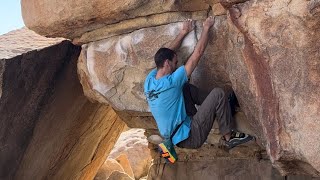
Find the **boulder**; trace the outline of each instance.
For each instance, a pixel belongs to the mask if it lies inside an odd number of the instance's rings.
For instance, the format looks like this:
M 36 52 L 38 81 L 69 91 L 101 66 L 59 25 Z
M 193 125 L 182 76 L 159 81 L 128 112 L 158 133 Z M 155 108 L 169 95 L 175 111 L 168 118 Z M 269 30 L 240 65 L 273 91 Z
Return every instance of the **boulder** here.
M 121 165 L 124 170 L 125 173 L 132 178 L 134 178 L 134 174 L 132 168 L 130 164 L 130 162 L 127 155 L 125 154 L 120 154 L 115 160 Z
M 178 155 L 178 159 L 174 164 L 166 163 L 164 159 L 159 156 L 157 147 L 149 143 L 149 147 L 153 158 L 153 162 L 149 170 L 147 180 L 159 179 L 164 179 L 173 180 L 177 179 L 192 180 L 196 179 L 207 180 L 215 179 L 238 180 L 256 179 L 269 180 L 281 180 L 285 179 L 292 180 L 319 180 L 320 178 L 313 177 L 309 175 L 292 175 L 282 176 L 278 170 L 272 164 L 266 152 L 262 149 L 254 142 L 250 142 L 236 147 L 230 150 L 220 148 L 218 144 L 208 144 L 206 143 L 201 147 L 197 149 L 189 149 L 175 148 Z
M 150 116 L 149 110 L 143 92 L 143 87 L 144 79 L 151 69 L 155 68 L 155 64 L 153 58 L 154 53 L 161 47 L 166 45 L 175 38 L 181 27 L 182 23 L 173 23 L 167 25 L 149 28 L 145 28 L 125 35 L 109 38 L 84 45 L 79 59 L 78 68 L 79 75 L 84 88 L 85 94 L 91 99 L 103 103 L 111 104 L 126 123 L 130 127 L 151 129 L 156 127 L 152 120 Z M 230 89 L 231 85 L 226 69 L 227 62 L 225 61 L 226 53 L 224 44 L 227 44 L 227 29 L 226 16 L 216 17 L 216 23 L 213 29 L 210 42 L 202 61 L 196 69 L 192 76 L 192 82 L 204 90 L 208 91 L 214 87 L 221 87 L 226 89 Z M 195 23 L 196 29 L 187 36 L 183 42 L 178 54 L 179 64 L 183 64 L 193 51 L 201 32 L 201 20 Z
M 0 36 L 0 59 L 10 59 L 23 54 L 27 53 L 31 51 L 40 50 L 60 43 L 66 39 L 60 38 L 47 38 L 39 35 L 33 31 L 25 27 L 23 27 L 23 28 L 11 31 L 5 34 Z
M 172 40 L 179 32 L 182 23 L 175 23 L 173 24 L 151 28 L 142 29 L 129 34 L 110 38 L 103 40 L 83 45 L 83 49 L 80 57 L 78 66 L 82 84 L 89 84 L 89 89 L 84 89 L 85 93 L 91 98 L 102 103 L 110 103 L 116 110 L 120 111 L 127 110 L 125 111 L 148 112 L 148 108 L 143 91 L 143 82 L 148 72 L 155 67 L 153 56 L 157 49 Z M 192 52 L 196 41 L 194 33 L 190 33 L 182 47 L 188 54 Z
M 206 180 L 216 179 L 218 180 L 222 179 L 229 180 L 245 180 L 249 179 L 274 180 L 282 180 L 283 178 L 277 170 L 273 167 L 269 161 L 256 161 L 253 159 L 214 159 L 216 160 L 204 161 L 198 161 L 178 162 L 174 164 L 153 164 L 150 169 L 148 180 L 159 179 L 174 180 L 178 179 L 191 180 L 197 179 Z
M 128 158 L 129 164 L 132 170 L 134 175 L 133 179 L 138 179 L 148 174 L 148 170 L 151 164 L 151 160 L 152 160 L 148 146 L 148 143 L 146 138 L 144 134 L 144 130 L 142 129 L 130 129 L 130 130 L 123 132 L 120 136 L 112 151 L 110 153 L 109 158 L 114 158 L 117 160 L 119 160 L 119 156 L 125 156 Z M 128 166 L 126 163 L 124 164 L 119 161 L 119 162 L 124 169 L 128 169 L 124 167 Z M 126 170 L 125 172 L 130 176 L 132 176 Z
M 147 1 L 143 0 L 128 0 L 124 1 L 108 0 L 94 0 L 90 1 L 82 0 L 75 1 L 69 0 L 60 0 L 56 1 L 44 0 L 22 0 L 21 2 L 23 19 L 27 27 L 42 35 L 50 37 L 64 37 L 69 39 L 73 39 L 80 36 L 85 33 L 104 27 L 105 25 L 121 23 L 124 20 L 159 14 L 175 12 L 180 11 L 193 11 L 206 10 L 210 7 L 201 0 L 173 0 L 165 1 L 151 0 Z
M 319 64 L 320 34 L 318 30 L 320 26 L 320 3 L 316 1 L 297 1 L 276 0 L 256 1 L 246 1 L 248 2 L 229 1 L 230 4 L 225 6 L 229 11 L 228 21 L 229 25 L 229 42 L 227 48 L 228 54 L 226 58 L 229 64 L 228 73 L 233 87 L 236 92 L 242 108 L 251 124 L 255 126 L 255 130 L 261 140 L 262 139 L 272 162 L 284 174 L 290 174 L 299 173 L 319 176 L 320 168 L 319 145 L 319 133 L 320 127 L 318 120 L 320 115 L 318 98 L 320 97 L 320 68 Z
M 128 175 L 128 174 L 121 172 L 117 171 L 113 171 L 112 173 L 107 180 L 135 180 Z
M 94 180 L 104 180 L 109 179 L 110 175 L 115 171 L 119 172 L 123 172 L 124 174 L 124 170 L 120 164 L 114 159 L 107 159 L 104 163 L 100 168 L 94 178 Z
M 90 102 L 84 95 L 77 75 L 76 64 L 80 51 L 80 47 L 75 46 L 68 41 L 59 39 L 49 39 L 47 43 L 45 38 L 41 37 L 26 29 L 22 29 L 0 37 L 0 47 L 7 47 L 7 50 L 1 48 L 1 54 L 0 63 L 1 80 L 0 117 L 0 179 L 92 179 L 109 153 L 124 126 L 122 122 L 110 106 Z

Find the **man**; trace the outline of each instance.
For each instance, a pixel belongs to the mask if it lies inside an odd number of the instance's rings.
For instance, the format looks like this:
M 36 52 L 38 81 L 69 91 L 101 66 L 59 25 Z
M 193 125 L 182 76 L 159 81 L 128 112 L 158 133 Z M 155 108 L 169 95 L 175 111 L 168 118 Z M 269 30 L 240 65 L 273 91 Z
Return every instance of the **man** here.
M 214 18 L 208 17 L 203 23 L 203 29 L 199 40 L 192 54 L 184 66 L 177 68 L 177 56 L 175 52 L 180 46 L 182 41 L 187 34 L 193 30 L 192 20 L 185 21 L 181 30 L 177 37 L 171 43 L 168 48 L 160 48 L 157 52 L 154 57 L 157 69 L 152 70 L 146 78 L 144 86 L 144 91 L 147 98 L 148 104 L 155 119 L 161 135 L 164 139 L 171 139 L 172 143 L 182 148 L 199 148 L 206 140 L 209 133 L 212 128 L 214 120 L 217 116 L 220 131 L 222 135 L 222 139 L 225 145 L 230 148 L 253 139 L 253 137 L 240 132 L 234 131 L 233 122 L 229 104 L 222 89 L 217 88 L 213 89 L 205 99 L 201 97 L 196 87 L 188 84 L 187 82 L 198 63 L 206 48 L 208 41 L 209 30 L 214 25 Z M 200 105 L 198 110 L 194 110 L 194 104 Z

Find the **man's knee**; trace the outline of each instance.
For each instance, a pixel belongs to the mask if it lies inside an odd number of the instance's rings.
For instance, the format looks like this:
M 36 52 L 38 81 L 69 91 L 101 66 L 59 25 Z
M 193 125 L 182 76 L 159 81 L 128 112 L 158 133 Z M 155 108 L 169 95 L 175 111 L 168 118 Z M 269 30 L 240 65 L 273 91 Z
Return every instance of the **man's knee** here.
M 216 96 L 220 97 L 224 97 L 225 95 L 225 93 L 223 89 L 221 88 L 215 88 L 210 92 Z

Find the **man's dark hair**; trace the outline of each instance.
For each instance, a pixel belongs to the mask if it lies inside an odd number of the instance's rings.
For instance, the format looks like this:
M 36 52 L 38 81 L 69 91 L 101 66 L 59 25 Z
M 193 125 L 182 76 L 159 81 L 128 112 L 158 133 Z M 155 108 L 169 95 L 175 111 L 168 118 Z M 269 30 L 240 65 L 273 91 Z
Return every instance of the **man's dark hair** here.
M 166 48 L 160 48 L 156 53 L 154 57 L 155 62 L 158 69 L 163 67 L 164 65 L 165 60 L 167 59 L 171 61 L 172 61 L 174 57 L 176 54 L 173 50 Z

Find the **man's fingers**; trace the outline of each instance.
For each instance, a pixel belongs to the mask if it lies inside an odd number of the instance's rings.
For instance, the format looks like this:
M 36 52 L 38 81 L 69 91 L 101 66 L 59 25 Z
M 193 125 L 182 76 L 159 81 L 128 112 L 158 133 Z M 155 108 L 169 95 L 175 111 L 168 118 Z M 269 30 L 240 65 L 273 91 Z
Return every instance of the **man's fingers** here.
M 187 26 L 191 27 L 192 25 L 192 19 L 187 19 L 185 22 Z
M 207 20 L 212 21 L 215 19 L 211 16 L 210 15 L 207 19 Z
M 184 21 L 184 25 L 185 25 L 187 29 L 188 27 L 191 31 L 192 28 L 193 19 L 192 21 L 192 19 L 187 19 Z
M 213 25 L 215 21 L 215 17 L 211 16 L 209 16 L 205 21 L 203 24 L 204 25 L 209 26 L 209 27 Z
M 193 20 L 188 18 L 189 19 L 185 19 L 183 22 L 183 26 L 181 30 L 186 33 L 188 33 L 192 31 L 193 29 Z

